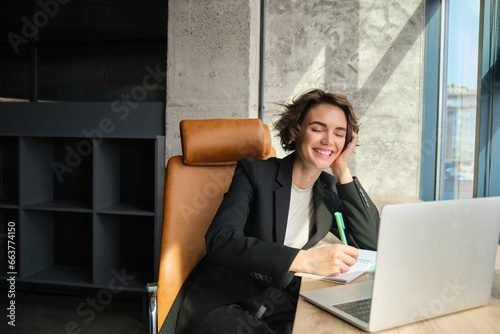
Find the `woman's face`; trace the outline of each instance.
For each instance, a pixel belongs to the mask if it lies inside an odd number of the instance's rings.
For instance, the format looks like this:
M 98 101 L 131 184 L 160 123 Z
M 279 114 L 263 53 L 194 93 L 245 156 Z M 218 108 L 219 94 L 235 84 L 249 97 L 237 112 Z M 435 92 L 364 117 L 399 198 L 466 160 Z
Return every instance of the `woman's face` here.
M 311 108 L 301 124 L 301 135 L 295 140 L 296 152 L 305 164 L 322 170 L 328 168 L 341 153 L 344 147 L 347 130 L 347 122 L 343 110 L 336 106 L 328 104 L 320 104 Z

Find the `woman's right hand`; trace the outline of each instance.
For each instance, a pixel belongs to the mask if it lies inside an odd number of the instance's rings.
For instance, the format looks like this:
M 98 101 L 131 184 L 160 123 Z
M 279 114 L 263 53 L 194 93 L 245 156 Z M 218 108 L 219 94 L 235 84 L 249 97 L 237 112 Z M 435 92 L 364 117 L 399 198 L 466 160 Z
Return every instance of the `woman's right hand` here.
M 307 250 L 300 250 L 289 269 L 289 271 L 306 273 L 324 276 L 336 276 L 342 273 L 349 271 L 350 267 L 355 263 L 360 252 L 354 247 L 341 244 L 332 244 L 330 245 L 322 246 Z

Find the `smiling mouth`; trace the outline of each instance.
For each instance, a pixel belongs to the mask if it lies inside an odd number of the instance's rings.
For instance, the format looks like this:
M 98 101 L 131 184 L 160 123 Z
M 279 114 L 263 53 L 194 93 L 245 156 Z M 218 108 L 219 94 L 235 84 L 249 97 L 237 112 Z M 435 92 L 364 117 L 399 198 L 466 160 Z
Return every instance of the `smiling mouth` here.
M 333 151 L 329 150 L 315 149 L 313 149 L 316 153 L 323 156 L 330 157 L 332 155 Z

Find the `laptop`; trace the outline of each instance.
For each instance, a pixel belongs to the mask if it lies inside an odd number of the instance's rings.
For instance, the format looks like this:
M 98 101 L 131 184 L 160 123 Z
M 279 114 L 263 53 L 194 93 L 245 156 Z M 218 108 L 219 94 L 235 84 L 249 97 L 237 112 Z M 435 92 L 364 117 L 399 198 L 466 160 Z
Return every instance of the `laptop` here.
M 408 324 L 488 304 L 490 299 L 494 274 L 495 260 L 500 231 L 500 197 L 483 198 L 387 205 L 382 209 L 378 242 L 377 261 L 374 280 L 302 292 L 301 296 L 310 302 L 365 331 L 373 332 Z

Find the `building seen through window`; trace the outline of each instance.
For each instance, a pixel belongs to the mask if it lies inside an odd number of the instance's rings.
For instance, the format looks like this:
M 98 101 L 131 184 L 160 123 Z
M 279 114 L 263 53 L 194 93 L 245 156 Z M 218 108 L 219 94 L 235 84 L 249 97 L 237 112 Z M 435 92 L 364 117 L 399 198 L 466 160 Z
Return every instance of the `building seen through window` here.
M 477 83 L 479 50 L 480 2 L 476 0 L 446 0 L 442 2 L 445 8 L 444 23 L 442 27 L 442 35 L 441 56 L 442 62 L 441 101 L 439 121 L 440 133 L 438 140 L 438 159 L 436 199 L 449 199 L 472 198 L 474 185 L 474 167 L 476 135 Z
M 475 141 L 476 109 L 476 91 L 462 86 L 449 85 L 447 88 L 446 113 L 443 117 L 446 123 L 443 126 L 443 146 L 441 184 L 440 191 L 441 195 L 441 199 L 466 198 L 471 198 L 473 191 L 474 163 Z

